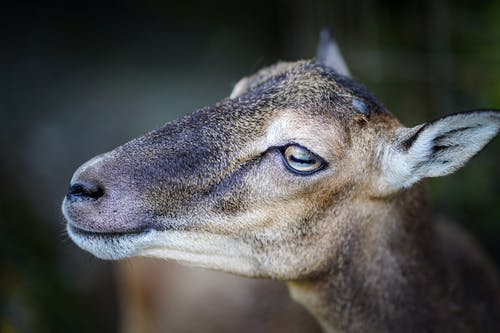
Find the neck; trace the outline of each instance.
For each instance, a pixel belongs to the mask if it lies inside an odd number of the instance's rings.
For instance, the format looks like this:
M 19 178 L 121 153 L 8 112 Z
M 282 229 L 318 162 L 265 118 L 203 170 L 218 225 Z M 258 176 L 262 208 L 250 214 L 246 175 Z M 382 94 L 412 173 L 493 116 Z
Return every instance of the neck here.
M 438 319 L 443 312 L 439 303 L 445 299 L 446 281 L 446 272 L 437 243 L 433 240 L 435 236 L 422 189 L 418 187 L 407 191 L 401 195 L 388 201 L 373 201 L 362 203 L 362 210 L 333 221 L 336 225 L 342 224 L 349 235 L 340 245 L 335 248 L 330 269 L 321 276 L 306 280 L 298 280 L 288 282 L 292 297 L 307 308 L 319 321 L 326 332 L 413 331 L 420 327 L 422 331 Z

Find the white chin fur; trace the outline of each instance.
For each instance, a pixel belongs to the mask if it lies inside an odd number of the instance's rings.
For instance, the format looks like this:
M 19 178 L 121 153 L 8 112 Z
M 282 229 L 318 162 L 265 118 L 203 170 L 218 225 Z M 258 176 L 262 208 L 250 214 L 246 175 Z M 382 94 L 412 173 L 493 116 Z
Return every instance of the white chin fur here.
M 70 238 L 82 249 L 91 253 L 100 259 L 115 260 L 136 256 L 143 256 L 177 260 L 186 264 L 250 276 L 256 275 L 258 265 L 253 257 L 250 246 L 225 236 L 194 232 L 169 230 L 165 231 L 150 230 L 135 234 L 116 234 L 112 235 L 80 233 L 68 223 L 67 230 Z
M 109 235 L 105 235 L 80 233 L 68 223 L 67 228 L 68 236 L 82 249 L 91 253 L 100 259 L 113 260 L 121 259 L 137 255 L 137 248 L 147 240 L 149 232 L 137 234 Z

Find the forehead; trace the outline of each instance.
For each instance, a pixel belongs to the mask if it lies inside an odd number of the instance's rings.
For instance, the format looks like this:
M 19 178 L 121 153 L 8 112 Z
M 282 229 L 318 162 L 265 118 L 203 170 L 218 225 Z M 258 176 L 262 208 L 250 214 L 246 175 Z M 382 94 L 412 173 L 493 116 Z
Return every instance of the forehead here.
M 321 110 L 326 111 L 334 116 L 346 117 L 361 113 L 366 115 L 384 113 L 388 112 L 367 89 L 350 78 L 340 75 L 331 68 L 318 64 L 314 61 L 300 61 L 293 63 L 279 63 L 275 65 L 261 70 L 252 76 L 245 78 L 245 88 L 240 90 L 240 96 L 237 100 L 263 99 L 268 101 L 272 109 L 286 108 L 314 112 Z
M 238 97 L 226 99 L 210 107 L 205 108 L 193 114 L 173 126 L 187 128 L 191 138 L 202 136 L 215 136 L 227 143 L 229 138 L 236 144 L 264 135 L 269 137 L 269 133 L 285 133 L 293 128 L 303 128 L 305 124 L 317 122 L 326 122 L 330 124 L 335 124 L 340 128 L 348 128 L 353 121 L 361 115 L 368 120 L 374 116 L 382 114 L 389 115 L 385 109 L 368 90 L 351 79 L 340 75 L 330 68 L 320 65 L 313 61 L 301 61 L 294 63 L 282 63 L 266 68 L 247 78 L 247 83 L 245 88 Z
M 224 100 L 206 111 L 218 120 L 212 123 L 217 132 L 226 131 L 227 137 L 235 138 L 232 143 L 240 142 L 239 147 L 244 155 L 245 147 L 251 146 L 253 150 L 265 151 L 266 147 L 283 145 L 290 142 L 295 142 L 314 147 L 319 145 L 329 151 L 342 151 L 342 146 L 348 142 L 348 129 L 354 120 L 362 116 L 368 119 L 374 115 L 386 113 L 385 108 L 363 87 L 352 80 L 338 74 L 333 70 L 311 61 L 303 61 L 295 63 L 282 63 L 262 70 L 252 76 L 246 78 L 246 87 L 237 97 Z M 324 143 L 320 145 L 313 140 L 320 140 Z M 327 147 L 333 145 L 337 147 Z

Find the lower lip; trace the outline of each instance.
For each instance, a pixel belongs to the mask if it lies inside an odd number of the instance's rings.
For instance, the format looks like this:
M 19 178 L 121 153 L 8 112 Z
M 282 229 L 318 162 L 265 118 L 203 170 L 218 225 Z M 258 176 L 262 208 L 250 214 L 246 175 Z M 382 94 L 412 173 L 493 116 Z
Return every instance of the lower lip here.
M 69 223 L 68 222 L 68 227 L 70 231 L 81 236 L 88 237 L 101 237 L 110 238 L 123 236 L 130 235 L 136 235 L 147 232 L 147 230 L 143 229 L 134 230 L 118 232 L 102 232 L 90 231 L 80 228 Z

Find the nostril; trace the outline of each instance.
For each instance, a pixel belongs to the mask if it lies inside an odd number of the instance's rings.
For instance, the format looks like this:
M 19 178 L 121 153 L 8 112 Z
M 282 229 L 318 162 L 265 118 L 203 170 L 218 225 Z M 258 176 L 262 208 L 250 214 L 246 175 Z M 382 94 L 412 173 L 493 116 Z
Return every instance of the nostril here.
M 83 200 L 96 200 L 103 196 L 104 192 L 103 188 L 98 185 L 92 184 L 80 183 L 76 183 L 71 185 L 69 189 L 67 194 L 67 198 L 72 201 Z

